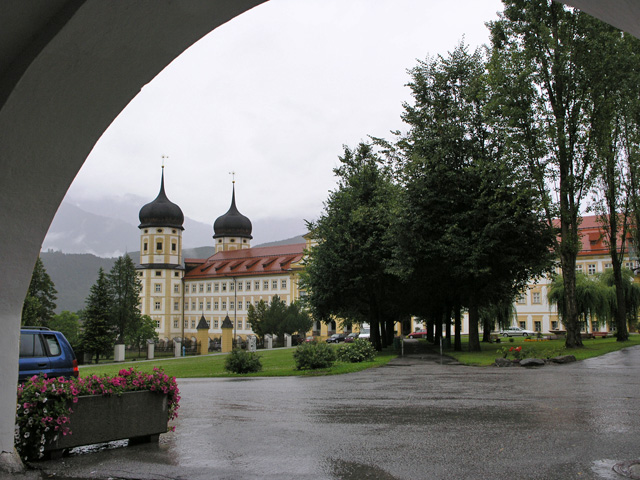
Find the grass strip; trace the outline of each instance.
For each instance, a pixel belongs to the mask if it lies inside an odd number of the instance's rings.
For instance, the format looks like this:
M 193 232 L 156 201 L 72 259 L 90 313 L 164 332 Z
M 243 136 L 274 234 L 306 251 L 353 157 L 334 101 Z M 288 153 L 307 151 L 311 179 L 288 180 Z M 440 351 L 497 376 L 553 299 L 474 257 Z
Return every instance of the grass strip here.
M 116 364 L 96 365 L 85 365 L 80 367 L 80 376 L 84 377 L 92 375 L 114 375 L 120 370 L 132 367 L 139 371 L 151 372 L 155 366 L 163 368 L 166 374 L 178 378 L 241 377 L 305 376 L 335 375 L 355 372 L 383 365 L 398 355 L 391 347 L 379 353 L 372 362 L 352 363 L 336 362 L 330 369 L 300 371 L 295 368 L 295 363 L 293 358 L 294 348 L 289 349 L 262 350 L 258 351 L 263 367 L 261 372 L 240 375 L 227 372 L 223 369 L 227 354 L 220 354 L 168 359 L 160 359 L 148 361 L 128 361 Z

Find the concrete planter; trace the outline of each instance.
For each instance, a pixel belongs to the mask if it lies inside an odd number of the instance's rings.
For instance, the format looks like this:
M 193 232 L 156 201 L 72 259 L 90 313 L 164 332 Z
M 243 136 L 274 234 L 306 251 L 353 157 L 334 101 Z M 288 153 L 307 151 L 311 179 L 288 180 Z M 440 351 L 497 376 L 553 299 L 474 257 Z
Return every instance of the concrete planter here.
M 50 454 L 62 453 L 63 450 L 80 446 L 125 439 L 138 443 L 158 441 L 159 434 L 167 432 L 168 414 L 167 395 L 148 391 L 125 392 L 120 396 L 80 396 L 76 404 L 70 404 L 73 411 L 70 415 L 70 421 L 69 425 L 72 433 L 65 436 L 59 435 L 58 439 L 45 447 L 45 452 Z

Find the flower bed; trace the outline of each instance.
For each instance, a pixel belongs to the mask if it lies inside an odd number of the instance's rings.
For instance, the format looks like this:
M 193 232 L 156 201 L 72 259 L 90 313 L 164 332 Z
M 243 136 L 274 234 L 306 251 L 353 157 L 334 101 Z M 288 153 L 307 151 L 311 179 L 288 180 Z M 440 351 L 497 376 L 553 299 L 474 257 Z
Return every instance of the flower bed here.
M 167 376 L 163 370 L 155 368 L 151 374 L 130 370 L 121 370 L 117 376 L 92 376 L 78 379 L 50 378 L 43 376 L 35 376 L 18 386 L 18 401 L 16 417 L 15 447 L 22 459 L 27 460 L 42 458 L 46 451 L 125 438 L 145 437 L 167 431 L 166 422 L 177 417 L 180 397 L 175 378 Z M 131 422 L 121 417 L 128 412 L 133 417 L 141 415 L 144 411 L 150 414 L 160 412 L 164 418 L 162 428 L 156 417 L 146 417 L 141 421 Z M 73 434 L 73 429 L 77 429 L 76 441 L 69 441 L 64 438 Z M 147 426 L 145 430 L 134 430 L 135 423 Z M 106 422 L 96 423 L 96 411 Z M 118 422 L 127 428 L 113 430 Z M 137 395 L 132 395 L 128 392 L 141 392 Z M 112 421 L 118 417 L 120 422 Z

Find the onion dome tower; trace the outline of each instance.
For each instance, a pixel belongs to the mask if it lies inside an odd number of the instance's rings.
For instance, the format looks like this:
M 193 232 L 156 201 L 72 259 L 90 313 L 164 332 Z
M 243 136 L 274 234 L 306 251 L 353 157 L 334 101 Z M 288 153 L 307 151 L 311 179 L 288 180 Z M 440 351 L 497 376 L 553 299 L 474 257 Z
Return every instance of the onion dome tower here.
M 182 237 L 184 218 L 182 210 L 167 198 L 164 187 L 164 166 L 163 166 L 159 193 L 155 199 L 141 208 L 139 214 L 140 226 L 140 263 L 138 267 L 138 277 L 142 284 L 141 297 L 141 314 L 150 316 L 156 322 L 159 338 L 166 339 L 181 336 L 182 294 L 182 280 L 184 273 L 182 253 Z
M 236 206 L 235 199 L 235 181 L 233 181 L 232 196 L 231 206 L 225 214 L 217 218 L 213 225 L 216 253 L 222 251 L 244 249 L 250 248 L 250 241 L 252 238 L 252 225 L 250 220 L 239 212 Z

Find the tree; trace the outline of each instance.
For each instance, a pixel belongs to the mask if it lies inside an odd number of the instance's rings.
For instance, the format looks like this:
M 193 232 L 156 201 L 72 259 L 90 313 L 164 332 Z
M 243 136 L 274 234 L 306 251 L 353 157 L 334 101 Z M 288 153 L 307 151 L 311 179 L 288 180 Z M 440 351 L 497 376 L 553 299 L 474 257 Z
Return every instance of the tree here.
M 127 344 L 138 348 L 138 354 L 140 355 L 142 349 L 147 344 L 147 340 L 157 340 L 158 338 L 155 321 L 147 315 L 142 315 L 140 318 L 137 329 L 129 329 L 125 339 Z
M 21 325 L 36 326 L 43 326 L 47 327 L 53 317 L 56 306 L 55 302 L 57 291 L 40 258 L 38 257 L 35 264 L 27 294 L 25 298 L 22 312 Z
M 100 268 L 96 282 L 90 289 L 90 293 L 86 301 L 86 307 L 82 312 L 83 328 L 80 338 L 80 344 L 81 348 L 84 352 L 95 356 L 95 362 L 98 363 L 99 357 L 108 355 L 112 350 L 116 334 L 111 319 L 111 314 L 110 310 L 112 303 L 112 296 L 108 279 L 102 268 Z
M 118 258 L 114 264 L 108 275 L 108 279 L 112 303 L 110 310 L 110 317 L 118 335 L 117 340 L 124 342 L 126 337 L 135 335 L 140 327 L 141 320 L 140 303 L 140 295 L 141 285 L 135 269 L 135 265 L 130 256 L 127 254 Z
M 337 317 L 352 323 L 369 323 L 371 327 L 371 339 L 378 350 L 389 343 L 392 330 L 389 326 L 395 320 L 393 298 L 388 292 L 399 280 L 386 270 L 393 251 L 392 245 L 394 240 L 390 230 L 399 192 L 393 181 L 392 172 L 369 144 L 360 143 L 355 150 L 345 147 L 338 166 L 334 172 L 338 178 L 338 188 L 330 193 L 323 212 L 317 221 L 308 223 L 309 230 L 318 243 L 309 250 L 304 273 L 301 277 L 302 289 L 307 291 L 307 303 L 315 317 L 327 322 Z
M 262 338 L 266 334 L 270 334 L 280 336 L 284 334 L 292 334 L 296 332 L 305 333 L 312 327 L 313 321 L 308 313 L 303 311 L 299 302 L 293 302 L 287 306 L 285 302 L 277 295 L 274 296 L 268 306 L 262 299 L 255 308 L 252 304 L 249 304 L 248 313 L 248 320 L 254 333 Z
M 604 102 L 601 110 L 594 101 L 594 82 L 599 74 L 594 66 L 606 66 L 602 61 L 612 53 L 594 47 L 599 44 L 609 45 L 605 38 L 611 31 L 581 12 L 550 0 L 504 0 L 505 8 L 499 19 L 489 24 L 492 38 L 491 82 L 493 90 L 492 103 L 496 124 L 506 139 L 505 145 L 514 159 L 521 158 L 520 166 L 537 186 L 539 197 L 545 209 L 548 225 L 557 227 L 559 234 L 553 244 L 562 268 L 565 292 L 563 299 L 564 324 L 567 330 L 566 346 L 570 348 L 582 346 L 576 295 L 576 259 L 581 245 L 579 229 L 581 210 L 596 178 L 598 159 L 594 133 L 601 127 L 607 128 L 602 116 L 610 107 Z
M 62 332 L 73 348 L 78 345 L 79 337 L 79 315 L 75 313 L 65 310 L 54 316 L 49 323 L 49 327 L 53 330 L 56 330 Z
M 396 143 L 404 187 L 396 229 L 397 247 L 396 262 L 412 287 L 412 313 L 433 319 L 436 325 L 449 320 L 451 308 L 455 306 L 457 319 L 460 307 L 465 306 L 469 309 L 469 351 L 480 350 L 478 327 L 481 307 L 510 301 L 533 277 L 541 275 L 550 265 L 551 230 L 541 221 L 540 208 L 533 194 L 531 184 L 502 152 L 502 139 L 493 132 L 488 114 L 488 90 L 484 60 L 480 52 L 469 53 L 462 43 L 447 58 L 441 57 L 420 62 L 410 73 L 413 104 L 405 104 L 404 120 L 411 129 Z

